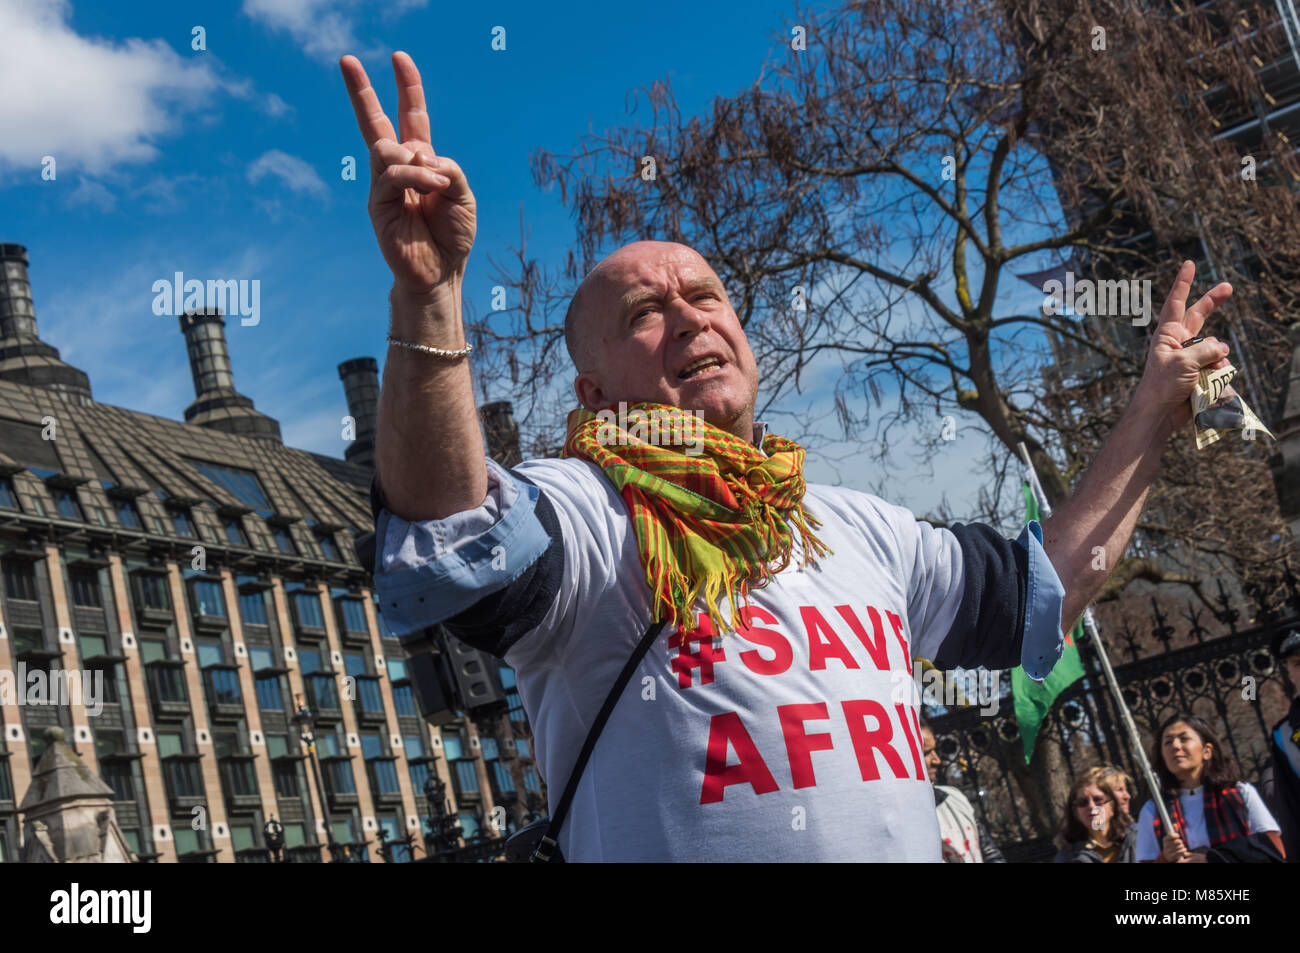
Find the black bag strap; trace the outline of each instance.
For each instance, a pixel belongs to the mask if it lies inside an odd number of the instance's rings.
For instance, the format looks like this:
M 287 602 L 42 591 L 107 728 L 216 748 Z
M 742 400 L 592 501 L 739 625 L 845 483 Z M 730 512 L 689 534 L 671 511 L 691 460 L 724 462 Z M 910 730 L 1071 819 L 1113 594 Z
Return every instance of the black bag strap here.
M 530 862 L 541 863 L 549 862 L 556 847 L 559 830 L 566 816 L 584 770 L 602 730 L 632 675 L 655 639 L 667 624 L 666 620 L 651 623 L 613 685 L 591 727 L 544 835 L 530 858 Z

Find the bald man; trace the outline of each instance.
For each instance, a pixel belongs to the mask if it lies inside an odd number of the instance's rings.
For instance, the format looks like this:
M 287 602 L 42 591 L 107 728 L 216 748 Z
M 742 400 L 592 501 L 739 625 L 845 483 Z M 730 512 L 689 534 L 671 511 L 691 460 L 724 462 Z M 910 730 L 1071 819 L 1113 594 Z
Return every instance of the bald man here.
M 376 478 L 372 491 L 378 553 L 374 579 L 388 627 L 415 652 L 436 623 L 514 668 L 553 808 L 572 771 L 579 785 L 557 840 L 570 861 L 940 861 L 934 794 L 924 765 L 912 660 L 926 656 L 940 668 L 1023 665 L 1032 678 L 1045 678 L 1061 653 L 1063 635 L 1107 577 L 1090 569 L 1099 546 L 1112 566 L 1127 544 L 1167 438 L 1191 418 L 1188 401 L 1198 368 L 1221 363 L 1227 349 L 1212 338 L 1182 350 L 1230 289 L 1222 284 L 1185 311 L 1194 267 L 1184 262 L 1154 335 L 1145 375 L 1086 477 L 1045 528 L 1031 521 L 1014 541 L 979 523 L 937 529 L 876 496 L 804 481 L 802 448 L 753 420 L 759 381 L 754 355 L 719 278 L 699 253 L 680 244 L 646 241 L 616 249 L 585 277 L 566 316 L 566 338 L 577 373 L 564 457 L 503 468 L 486 458 L 475 410 L 461 311 L 462 283 L 475 232 L 475 200 L 459 164 L 433 150 L 419 73 L 407 55 L 394 54 L 400 132 L 393 129 L 356 58 L 340 62 L 371 159 L 370 214 L 379 245 L 394 275 L 390 343 L 380 401 Z M 582 772 L 572 770 L 610 688 L 642 639 L 647 646 Z M 637 412 L 702 423 L 698 456 L 690 457 L 679 432 L 647 430 Z

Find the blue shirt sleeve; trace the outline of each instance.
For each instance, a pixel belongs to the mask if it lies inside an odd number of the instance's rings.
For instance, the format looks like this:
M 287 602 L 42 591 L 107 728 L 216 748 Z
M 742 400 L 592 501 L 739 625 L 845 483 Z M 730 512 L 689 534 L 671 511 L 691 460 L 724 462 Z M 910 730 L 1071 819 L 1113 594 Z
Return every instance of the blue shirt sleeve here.
M 547 606 L 537 604 L 549 593 L 553 599 L 559 569 L 555 555 L 558 538 L 550 508 L 539 487 L 488 459 L 488 496 L 480 507 L 437 520 L 408 522 L 387 509 L 377 483 L 372 483 L 372 510 L 376 516 L 376 554 L 374 578 L 382 612 L 390 629 L 397 637 L 416 635 L 439 622 L 474 647 L 502 655 L 503 622 L 509 617 L 518 623 L 539 618 Z M 458 620 L 471 630 L 467 639 L 457 628 Z

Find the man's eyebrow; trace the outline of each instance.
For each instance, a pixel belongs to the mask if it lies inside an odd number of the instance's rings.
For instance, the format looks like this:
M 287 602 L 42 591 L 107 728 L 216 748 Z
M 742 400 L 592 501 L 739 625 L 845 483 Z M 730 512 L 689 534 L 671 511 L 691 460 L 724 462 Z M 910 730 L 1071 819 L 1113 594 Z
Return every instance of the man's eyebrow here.
M 662 296 L 662 291 L 655 289 L 634 289 L 623 296 L 620 302 L 620 313 L 625 315 L 646 302 L 657 300 Z M 721 295 L 724 289 L 719 279 L 707 275 L 687 281 L 683 289 L 688 293 L 705 289 L 718 291 Z

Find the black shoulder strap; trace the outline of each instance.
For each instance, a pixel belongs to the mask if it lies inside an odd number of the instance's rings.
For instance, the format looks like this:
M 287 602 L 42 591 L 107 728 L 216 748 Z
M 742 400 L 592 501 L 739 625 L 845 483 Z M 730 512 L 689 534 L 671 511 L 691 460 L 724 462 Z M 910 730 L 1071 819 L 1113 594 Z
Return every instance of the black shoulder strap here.
M 592 725 L 544 835 L 530 859 L 533 862 L 549 862 L 557 843 L 558 833 L 567 813 L 586 765 L 602 730 L 632 675 L 655 639 L 667 624 L 665 620 L 651 623 L 612 687 Z

